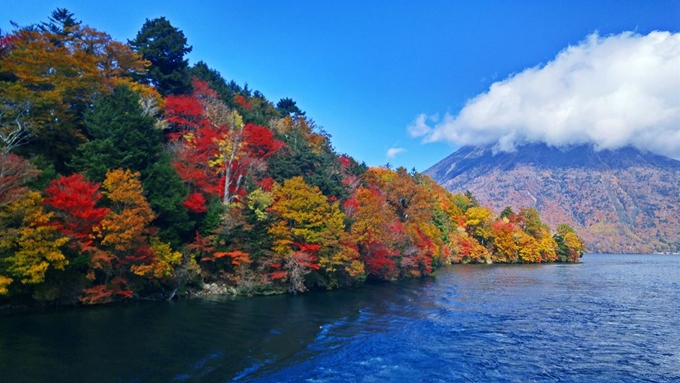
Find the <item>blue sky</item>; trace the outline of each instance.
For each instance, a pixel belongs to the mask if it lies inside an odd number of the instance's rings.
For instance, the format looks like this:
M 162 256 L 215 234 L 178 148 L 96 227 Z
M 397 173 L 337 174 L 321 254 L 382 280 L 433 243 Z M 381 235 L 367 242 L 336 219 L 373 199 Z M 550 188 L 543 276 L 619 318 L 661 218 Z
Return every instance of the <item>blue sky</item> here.
M 534 139 L 537 134 L 497 133 L 486 125 L 474 139 L 460 138 L 465 119 L 457 117 L 470 100 L 488 93 L 492 99 L 491 85 L 521 73 L 530 68 L 545 66 L 569 46 L 578 46 L 596 31 L 601 40 L 628 31 L 644 36 L 655 30 L 677 33 L 680 29 L 680 1 L 319 1 L 119 1 L 113 2 L 64 0 L 60 1 L 0 0 L 0 29 L 10 30 L 10 19 L 22 25 L 44 21 L 56 7 L 68 8 L 85 24 L 106 32 L 121 41 L 133 38 L 146 19 L 164 16 L 185 33 L 194 50 L 188 57 L 192 64 L 202 59 L 227 79 L 260 91 L 275 104 L 282 97 L 292 97 L 304 111 L 330 134 L 336 149 L 370 165 L 390 164 L 423 171 L 451 153 L 462 143 L 482 143 L 479 134 L 499 140 Z M 414 129 L 419 116 L 423 123 Z M 673 146 L 665 152 L 675 154 Z

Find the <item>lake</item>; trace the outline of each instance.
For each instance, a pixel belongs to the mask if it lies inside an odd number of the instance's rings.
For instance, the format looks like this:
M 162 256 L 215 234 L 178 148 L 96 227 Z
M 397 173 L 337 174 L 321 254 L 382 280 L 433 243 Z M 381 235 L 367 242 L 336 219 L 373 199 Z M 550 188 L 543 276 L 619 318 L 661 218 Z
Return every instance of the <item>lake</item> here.
M 0 319 L 0 382 L 450 382 L 454 381 L 536 382 L 680 382 L 680 255 L 585 255 L 581 264 L 515 265 L 457 265 L 437 270 L 435 277 L 367 286 L 354 290 L 322 292 L 301 295 L 166 302 L 143 302 L 113 307 L 97 307 L 32 314 L 4 314 Z

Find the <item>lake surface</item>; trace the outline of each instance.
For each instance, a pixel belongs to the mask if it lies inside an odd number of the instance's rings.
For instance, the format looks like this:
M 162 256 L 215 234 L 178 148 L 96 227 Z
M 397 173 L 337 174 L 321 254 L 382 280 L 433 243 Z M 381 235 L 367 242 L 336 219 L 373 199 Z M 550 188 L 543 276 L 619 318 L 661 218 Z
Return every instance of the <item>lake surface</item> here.
M 680 255 L 586 255 L 581 264 L 519 265 L 460 265 L 438 270 L 435 278 L 367 286 L 358 290 L 315 293 L 305 295 L 147 303 L 0 317 L 0 382 L 432 382 L 472 381 L 521 382 L 629 382 L 633 381 L 680 382 Z

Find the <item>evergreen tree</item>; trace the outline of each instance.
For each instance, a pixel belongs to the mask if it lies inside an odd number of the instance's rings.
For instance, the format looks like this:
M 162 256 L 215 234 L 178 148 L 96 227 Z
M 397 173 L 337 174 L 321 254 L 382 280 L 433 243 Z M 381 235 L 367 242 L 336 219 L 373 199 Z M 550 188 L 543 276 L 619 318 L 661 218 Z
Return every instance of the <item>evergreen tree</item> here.
M 171 164 L 171 158 L 168 153 L 163 153 L 160 157 L 159 161 L 152 165 L 143 176 L 142 183 L 147 198 L 155 215 L 152 225 L 160 229 L 159 236 L 163 242 L 170 242 L 174 248 L 180 247 L 182 243 L 187 243 L 192 239 L 195 222 L 190 218 L 188 209 L 183 204 L 189 192 Z
M 147 19 L 135 39 L 127 41 L 133 49 L 142 55 L 144 59 L 148 60 L 152 63 L 147 73 L 140 78 L 142 82 L 154 86 L 159 93 L 164 96 L 175 94 L 185 94 L 191 92 L 191 79 L 189 73 L 188 60 L 183 59 L 186 54 L 191 52 L 192 47 L 187 44 L 187 40 L 183 32 L 175 27 L 164 17 L 151 20 Z
M 58 8 L 52 12 L 51 17 L 48 18 L 49 22 L 43 22 L 37 27 L 43 32 L 48 32 L 62 37 L 66 37 L 80 26 L 81 22 L 76 20 L 73 13 L 63 8 Z
M 282 98 L 276 105 L 276 109 L 278 110 L 282 117 L 291 116 L 295 117 L 300 116 L 305 116 L 305 112 L 299 109 L 295 101 L 290 98 Z
M 229 85 L 218 71 L 209 67 L 205 62 L 199 60 L 190 70 L 190 75 L 208 83 L 209 87 L 217 93 L 221 100 L 225 102 L 230 108 L 234 109 L 239 105 L 234 102 L 235 93 L 239 93 L 240 89 L 233 81 Z
M 85 116 L 85 124 L 91 140 L 78 148 L 78 154 L 71 163 L 73 168 L 83 173 L 92 181 L 101 182 L 105 179 L 107 171 L 120 168 L 142 173 L 144 178 L 148 169 L 157 159 L 161 152 L 162 135 L 154 126 L 154 118 L 144 114 L 137 94 L 124 85 L 115 88 L 113 93 L 99 99 L 95 104 L 94 109 Z

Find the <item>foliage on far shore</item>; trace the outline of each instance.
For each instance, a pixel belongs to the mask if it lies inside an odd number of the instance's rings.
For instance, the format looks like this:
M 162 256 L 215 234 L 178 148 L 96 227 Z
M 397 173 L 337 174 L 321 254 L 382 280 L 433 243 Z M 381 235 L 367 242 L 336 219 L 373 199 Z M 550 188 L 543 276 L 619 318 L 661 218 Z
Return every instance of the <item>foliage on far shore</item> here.
M 516 263 L 577 262 L 585 251 L 582 242 L 570 227 L 562 225 L 552 232 L 535 209 L 504 210 L 499 215 L 478 203 L 470 193 L 452 195 L 425 175 L 402 168 L 370 167 L 334 150 L 328 134 L 286 97 L 275 105 L 258 92 L 228 81 L 202 61 L 191 67 L 183 56 L 191 50 L 182 32 L 164 18 L 147 20 L 134 40 L 122 44 L 107 34 L 84 25 L 65 9 L 59 9 L 45 22 L 0 34 L 0 300 L 31 300 L 50 303 L 98 304 L 135 298 L 170 298 L 209 283 L 223 283 L 239 294 L 299 293 L 311 289 L 333 289 L 360 285 L 367 280 L 387 281 L 430 275 L 438 266 L 459 263 Z

